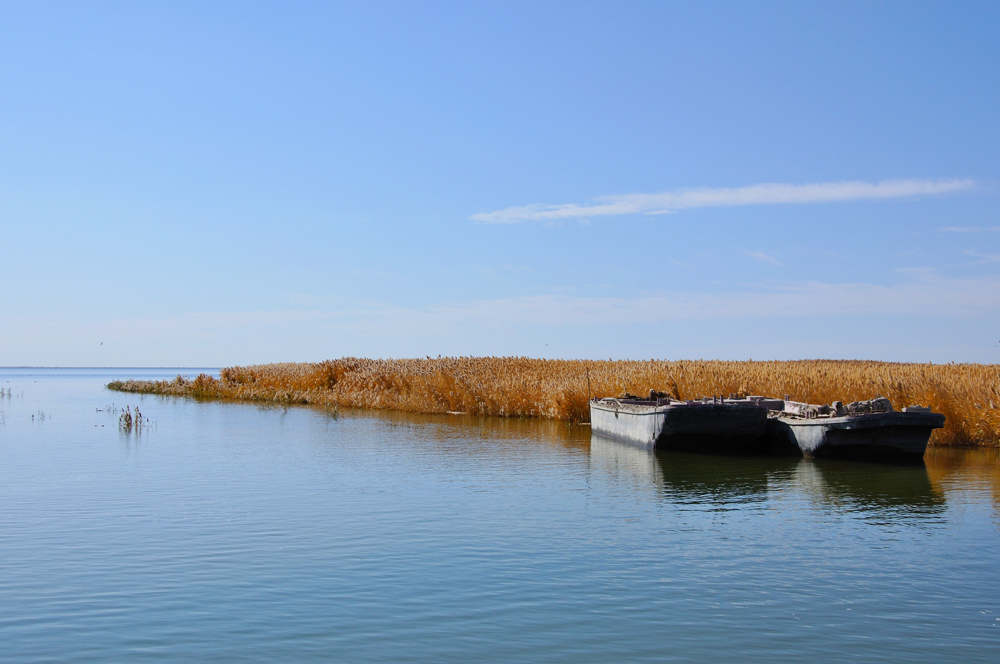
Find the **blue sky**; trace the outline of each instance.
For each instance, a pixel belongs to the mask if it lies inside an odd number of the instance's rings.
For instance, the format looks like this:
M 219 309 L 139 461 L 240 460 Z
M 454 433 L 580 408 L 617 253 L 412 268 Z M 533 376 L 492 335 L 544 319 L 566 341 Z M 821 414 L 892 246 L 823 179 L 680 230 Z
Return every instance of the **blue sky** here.
M 510 355 L 605 358 L 858 359 L 1000 362 L 1000 5 L 993 3 L 76 3 L 0 4 L 0 365 L 130 366 L 221 365 L 363 356 Z

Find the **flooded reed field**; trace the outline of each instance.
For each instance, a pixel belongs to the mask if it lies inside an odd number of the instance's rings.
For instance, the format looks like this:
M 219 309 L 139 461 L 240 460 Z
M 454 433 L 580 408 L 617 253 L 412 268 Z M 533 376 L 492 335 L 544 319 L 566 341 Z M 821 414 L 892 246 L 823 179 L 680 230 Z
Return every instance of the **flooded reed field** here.
M 591 435 L 589 428 L 556 421 L 239 403 L 113 392 L 103 386 L 115 379 L 166 380 L 212 370 L 0 370 L 0 661 L 188 660 L 290 661 L 804 661 L 996 661 L 1000 653 L 1000 465 L 997 450 L 930 449 L 921 467 L 820 460 L 655 454 Z

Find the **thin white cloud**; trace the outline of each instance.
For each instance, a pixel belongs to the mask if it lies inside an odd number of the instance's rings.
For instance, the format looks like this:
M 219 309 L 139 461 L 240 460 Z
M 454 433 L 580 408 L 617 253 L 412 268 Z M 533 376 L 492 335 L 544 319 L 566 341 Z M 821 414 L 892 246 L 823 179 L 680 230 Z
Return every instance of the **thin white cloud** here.
M 0 364 L 19 365 L 217 366 L 236 363 L 319 359 L 345 354 L 378 354 L 386 348 L 421 348 L 434 343 L 461 351 L 478 338 L 498 352 L 509 352 L 528 331 L 543 327 L 573 331 L 573 336 L 590 337 L 594 348 L 605 347 L 601 330 L 611 326 L 628 331 L 641 324 L 658 324 L 674 321 L 720 321 L 720 327 L 738 329 L 740 320 L 786 320 L 804 317 L 865 316 L 873 328 L 898 329 L 899 321 L 913 317 L 973 321 L 995 321 L 1000 311 L 1000 276 L 965 278 L 944 277 L 929 269 L 902 270 L 900 282 L 888 284 L 802 282 L 716 292 L 662 292 L 641 296 L 584 296 L 559 294 L 476 300 L 413 307 L 342 302 L 339 307 L 320 310 L 258 311 L 202 313 L 159 318 L 83 319 L 67 316 L 23 317 L 0 316 L 0 329 L 8 330 L 13 341 L 0 352 Z M 898 317 L 895 324 L 886 324 L 886 317 Z
M 511 278 L 531 273 L 533 270 L 527 266 L 521 265 L 501 264 L 495 268 L 484 266 L 478 267 L 478 271 L 493 282 L 499 283 L 512 280 Z
M 808 282 L 770 289 L 699 294 L 691 293 L 672 293 L 630 298 L 610 297 L 538 296 L 460 303 L 419 310 L 398 310 L 388 315 L 408 318 L 417 327 L 433 327 L 446 321 L 446 325 L 502 326 L 523 324 L 562 325 L 606 325 L 610 321 L 623 325 L 685 319 L 692 320 L 856 315 L 925 316 L 951 318 L 972 318 L 992 314 L 1000 308 L 1000 278 L 992 277 L 961 279 L 944 278 L 931 274 L 912 274 L 906 282 L 887 286 L 858 283 L 837 284 Z
M 736 188 L 711 188 L 689 189 L 653 194 L 636 193 L 601 197 L 593 204 L 567 204 L 555 205 L 535 204 L 505 208 L 500 210 L 473 214 L 469 219 L 483 223 L 514 223 L 524 221 L 539 221 L 633 214 L 660 214 L 695 208 L 755 205 L 796 204 L 896 198 L 950 193 L 969 190 L 975 187 L 975 181 L 966 179 L 932 180 L 910 179 L 875 182 L 852 181 L 805 184 L 759 184 Z
M 781 262 L 773 256 L 760 251 L 744 251 L 745 255 L 756 260 L 774 265 L 781 265 Z
M 1000 263 L 1000 254 L 983 254 L 970 250 L 966 250 L 964 254 L 980 259 L 971 264 L 995 264 Z
M 950 226 L 940 228 L 941 231 L 957 233 L 972 233 L 995 232 L 1000 232 L 1000 226 L 987 227 L 981 226 Z

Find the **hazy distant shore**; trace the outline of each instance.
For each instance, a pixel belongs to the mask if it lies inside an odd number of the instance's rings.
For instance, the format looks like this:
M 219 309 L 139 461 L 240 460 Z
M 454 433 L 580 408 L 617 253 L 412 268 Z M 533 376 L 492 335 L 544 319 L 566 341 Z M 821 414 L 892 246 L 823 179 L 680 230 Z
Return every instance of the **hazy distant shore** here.
M 1000 365 L 966 364 L 910 364 L 864 361 L 626 361 L 548 360 L 512 357 L 462 357 L 456 358 L 381 360 L 346 358 L 315 363 L 290 363 L 224 368 L 219 379 L 203 374 L 192 381 L 179 377 L 168 381 L 116 381 L 107 385 L 112 390 L 136 393 L 280 403 L 397 410 L 427 413 L 457 412 L 488 416 L 544 418 L 584 423 L 589 420 L 588 396 L 648 393 L 650 389 L 666 391 L 681 399 L 732 393 L 777 396 L 790 395 L 792 399 L 814 403 L 868 399 L 878 395 L 889 397 L 896 409 L 916 403 L 948 416 L 945 428 L 934 433 L 930 444 L 940 446 L 1000 447 Z

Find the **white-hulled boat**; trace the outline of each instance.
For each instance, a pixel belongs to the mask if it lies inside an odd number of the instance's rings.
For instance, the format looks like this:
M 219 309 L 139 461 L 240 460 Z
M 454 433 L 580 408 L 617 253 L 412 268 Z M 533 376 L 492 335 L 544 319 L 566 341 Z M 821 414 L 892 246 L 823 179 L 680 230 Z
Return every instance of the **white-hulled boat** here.
M 752 452 L 764 443 L 769 408 L 780 407 L 781 401 L 759 397 L 749 397 L 740 399 L 716 397 L 685 401 L 678 400 L 653 391 L 647 399 L 629 395 L 619 398 L 598 398 L 590 401 L 591 429 L 601 434 L 650 449 L 681 449 L 691 451 L 713 451 Z
M 945 416 L 920 406 L 909 406 L 900 411 L 894 411 L 890 401 L 882 396 L 872 400 L 856 402 L 844 405 L 837 401 L 828 406 L 786 401 L 780 411 L 773 411 L 768 420 L 768 437 L 778 443 L 794 443 L 806 457 L 875 458 L 909 460 L 922 459 L 933 429 L 944 427 Z

